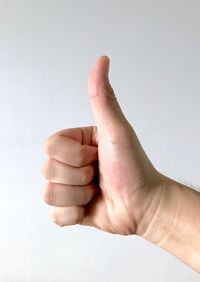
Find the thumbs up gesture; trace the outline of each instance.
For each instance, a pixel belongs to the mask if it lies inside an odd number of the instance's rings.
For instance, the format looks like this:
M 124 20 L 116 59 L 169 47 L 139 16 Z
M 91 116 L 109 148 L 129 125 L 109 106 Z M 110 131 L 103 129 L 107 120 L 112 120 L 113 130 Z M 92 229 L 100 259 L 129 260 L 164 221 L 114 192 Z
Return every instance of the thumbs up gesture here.
M 132 127 L 126 119 L 120 107 L 113 90 L 109 82 L 108 74 L 109 70 L 109 58 L 106 56 L 101 56 L 93 66 L 89 75 L 88 86 L 89 98 L 91 106 L 96 122 L 96 126 L 91 126 L 65 129 L 54 134 L 48 138 L 44 148 L 48 158 L 43 167 L 43 173 L 46 180 L 46 185 L 43 191 L 43 198 L 46 203 L 53 206 L 50 212 L 50 216 L 53 221 L 60 226 L 64 226 L 77 224 L 91 226 L 107 232 L 124 235 L 139 234 L 148 224 L 146 217 L 146 212 L 150 207 L 153 212 L 156 207 L 160 184 L 162 180 L 162 174 L 157 171 L 152 164 L 145 153 Z

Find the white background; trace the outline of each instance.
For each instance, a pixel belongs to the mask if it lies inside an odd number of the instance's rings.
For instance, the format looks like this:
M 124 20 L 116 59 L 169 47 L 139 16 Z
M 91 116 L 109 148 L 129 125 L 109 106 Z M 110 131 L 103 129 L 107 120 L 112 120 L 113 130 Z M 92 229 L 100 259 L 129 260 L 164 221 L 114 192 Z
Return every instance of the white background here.
M 43 145 L 47 137 L 59 129 L 95 124 L 89 105 L 87 94 L 87 84 L 88 72 L 98 56 L 105 54 L 111 58 L 110 80 L 125 114 L 133 126 L 147 154 L 157 169 L 168 176 L 198 189 L 200 185 L 199 171 L 200 157 L 199 149 L 200 139 L 200 78 L 200 1 L 196 0 L 165 1 L 91 0 L 78 1 L 44 0 L 0 0 L 0 282 L 74 282 L 78 281 L 91 282 L 125 281 L 144 282 L 195 282 L 200 281 L 199 275 L 167 252 L 140 238 L 133 236 L 126 237 L 108 234 L 93 228 L 76 226 L 61 228 L 52 223 L 48 216 L 48 206 L 42 202 L 41 193 L 45 182 L 41 174 L 41 167 L 44 160 Z

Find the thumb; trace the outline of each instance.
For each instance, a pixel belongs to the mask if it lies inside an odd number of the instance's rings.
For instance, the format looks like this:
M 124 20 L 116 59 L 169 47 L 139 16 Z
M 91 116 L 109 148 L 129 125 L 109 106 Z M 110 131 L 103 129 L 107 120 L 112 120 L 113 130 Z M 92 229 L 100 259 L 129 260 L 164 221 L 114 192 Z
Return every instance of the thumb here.
M 123 113 L 117 100 L 113 90 L 109 82 L 108 74 L 109 70 L 109 65 L 110 61 L 107 56 L 102 56 L 97 59 L 90 72 L 88 82 L 88 89 L 90 101 L 93 113 L 97 124 L 98 132 L 103 135 L 109 135 L 113 141 L 119 141 L 119 136 L 120 138 L 122 132 L 128 128 L 128 126 L 130 130 L 130 125 L 126 119 Z

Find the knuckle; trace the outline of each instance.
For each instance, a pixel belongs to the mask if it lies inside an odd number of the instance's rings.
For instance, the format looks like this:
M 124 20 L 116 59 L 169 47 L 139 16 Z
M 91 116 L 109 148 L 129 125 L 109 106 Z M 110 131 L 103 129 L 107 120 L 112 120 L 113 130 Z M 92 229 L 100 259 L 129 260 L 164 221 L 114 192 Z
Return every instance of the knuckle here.
M 108 93 L 111 98 L 115 101 L 117 100 L 116 97 L 114 90 L 111 86 L 110 84 L 108 88 Z
M 45 153 L 49 156 L 53 156 L 55 145 L 55 136 L 51 136 L 48 138 L 47 139 L 45 143 L 44 148 Z
M 48 180 L 50 180 L 51 177 L 52 165 L 53 162 L 51 158 L 48 158 L 44 163 L 42 169 L 43 176 Z
M 110 83 L 106 83 L 102 85 L 102 91 L 108 95 L 105 95 L 105 97 L 106 97 L 110 100 L 114 102 L 116 102 L 117 99 L 113 88 L 112 87 Z
M 56 209 L 52 209 L 49 214 L 50 218 L 54 223 L 60 227 L 66 226 L 65 225 L 58 214 L 57 215 Z
M 50 196 L 52 187 L 52 183 L 50 182 L 48 182 L 42 192 L 42 198 L 45 203 L 49 205 L 51 205 L 51 198 Z

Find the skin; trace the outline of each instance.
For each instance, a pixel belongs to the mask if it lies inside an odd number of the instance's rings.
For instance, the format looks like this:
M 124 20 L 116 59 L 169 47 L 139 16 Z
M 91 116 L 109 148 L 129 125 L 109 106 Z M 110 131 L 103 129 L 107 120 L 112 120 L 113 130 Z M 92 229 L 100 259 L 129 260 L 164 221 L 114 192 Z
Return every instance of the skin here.
M 184 203 L 189 209 L 193 207 L 196 200 L 196 208 L 200 206 L 199 193 L 174 181 L 157 171 L 148 158 L 139 141 L 133 128 L 123 114 L 109 81 L 108 75 L 109 69 L 109 57 L 102 56 L 97 59 L 90 72 L 88 82 L 88 93 L 91 106 L 96 122 L 96 126 L 91 126 L 65 129 L 55 133 L 46 140 L 45 151 L 48 157 L 43 166 L 43 174 L 46 180 L 46 185 L 43 191 L 43 200 L 52 207 L 50 214 L 51 219 L 60 226 L 64 226 L 77 224 L 91 226 L 110 233 L 125 235 L 137 235 L 156 244 L 170 252 L 198 271 L 200 267 L 187 259 L 188 255 L 187 250 L 183 257 L 176 240 L 180 241 L 181 229 L 179 235 L 174 231 L 176 226 L 182 228 L 177 218 L 191 222 L 187 214 L 183 217 L 180 216 L 180 206 Z M 189 201 L 186 196 L 189 189 L 192 196 Z M 197 238 L 196 244 L 200 243 Z M 200 232 L 200 222 L 198 226 Z M 185 236 L 187 236 L 188 228 Z

